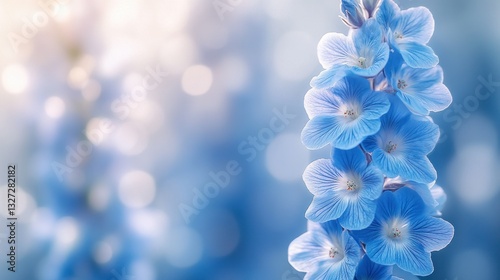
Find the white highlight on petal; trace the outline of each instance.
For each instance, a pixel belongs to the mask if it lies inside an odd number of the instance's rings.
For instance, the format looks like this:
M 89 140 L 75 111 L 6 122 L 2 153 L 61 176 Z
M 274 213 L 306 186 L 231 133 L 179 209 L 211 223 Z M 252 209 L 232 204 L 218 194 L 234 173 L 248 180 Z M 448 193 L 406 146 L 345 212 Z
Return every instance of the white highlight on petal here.
M 6 91 L 12 94 L 17 94 L 21 93 L 26 90 L 28 85 L 29 81 L 28 73 L 24 66 L 17 64 L 12 64 L 4 68 L 2 75 L 2 85 Z
M 212 71 L 207 66 L 201 65 L 195 65 L 188 68 L 184 73 L 182 77 L 182 88 L 187 94 L 195 96 L 202 95 L 208 92 L 212 84 L 213 79 L 212 75 Z
M 45 102 L 44 106 L 45 112 L 50 118 L 57 119 L 61 117 L 64 113 L 66 107 L 64 102 L 61 98 L 56 96 L 53 96 L 48 98 Z
M 310 152 L 302 145 L 299 134 L 287 134 L 279 134 L 269 145 L 266 152 L 266 166 L 271 175 L 277 179 L 283 181 L 291 181 L 300 179 L 304 170 L 310 162 L 309 158 Z
M 138 170 L 134 170 L 125 174 L 121 179 L 119 183 L 118 193 L 121 201 L 125 206 L 132 208 L 141 208 L 145 207 L 150 204 L 153 200 L 155 196 L 156 192 L 156 186 L 155 182 L 153 178 L 150 174 L 143 171 Z

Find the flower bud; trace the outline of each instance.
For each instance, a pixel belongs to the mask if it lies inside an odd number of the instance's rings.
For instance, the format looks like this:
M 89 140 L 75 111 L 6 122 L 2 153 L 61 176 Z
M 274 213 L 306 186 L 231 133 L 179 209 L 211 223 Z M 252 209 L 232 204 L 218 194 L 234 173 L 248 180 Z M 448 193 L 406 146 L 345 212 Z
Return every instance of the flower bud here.
M 346 25 L 347 25 L 353 28 L 360 28 L 363 24 L 365 20 L 365 17 L 363 13 L 363 10 L 358 0 L 342 0 L 341 3 L 341 12 L 345 15 L 342 19 Z
M 363 0 L 362 2 L 363 6 L 367 12 L 368 13 L 368 17 L 372 17 L 380 1 L 381 0 Z

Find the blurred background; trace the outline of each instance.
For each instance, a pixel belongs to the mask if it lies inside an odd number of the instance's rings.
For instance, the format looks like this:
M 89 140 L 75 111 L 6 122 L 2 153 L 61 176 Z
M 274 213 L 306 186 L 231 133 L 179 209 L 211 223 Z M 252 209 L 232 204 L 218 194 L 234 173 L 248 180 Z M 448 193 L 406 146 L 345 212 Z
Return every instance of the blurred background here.
M 316 44 L 326 32 L 348 32 L 339 18 L 339 0 L 56 0 L 0 0 L 0 125 L 1 137 L 0 156 L 5 174 L 7 164 L 17 164 L 17 260 L 15 273 L 7 271 L 6 174 L 0 185 L 0 279 L 65 279 L 143 280 L 166 279 L 179 280 L 302 279 L 303 274 L 296 272 L 287 262 L 287 245 L 307 229 L 304 213 L 312 198 L 301 180 L 302 171 L 314 159 L 329 156 L 328 148 L 310 153 L 300 144 L 300 132 L 307 120 L 303 107 L 303 96 L 309 88 L 309 80 L 321 70 L 316 57 Z M 421 279 L 498 279 L 500 252 L 500 178 L 499 132 L 500 128 L 500 28 L 500 2 L 493 0 L 465 1 L 399 0 L 402 8 L 425 5 L 433 12 L 436 23 L 435 35 L 430 44 L 439 56 L 454 102 L 446 111 L 431 115 L 443 130 L 440 142 L 430 157 L 439 174 L 438 182 L 448 194 L 448 200 L 442 217 L 454 224 L 457 233 L 448 248 L 433 254 L 435 269 L 434 275 Z M 406 279 L 419 279 L 397 272 Z

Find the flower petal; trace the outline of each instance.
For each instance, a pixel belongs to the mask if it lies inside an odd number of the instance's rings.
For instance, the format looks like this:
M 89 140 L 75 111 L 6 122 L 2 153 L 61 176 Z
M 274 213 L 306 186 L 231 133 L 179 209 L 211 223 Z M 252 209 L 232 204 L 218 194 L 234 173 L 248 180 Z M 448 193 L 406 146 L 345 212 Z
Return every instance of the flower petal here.
M 427 215 L 426 206 L 424 202 L 417 192 L 407 187 L 403 187 L 394 193 L 395 198 L 397 203 L 400 207 L 401 210 L 400 215 L 401 218 L 408 221 L 412 221 L 417 220 L 426 215 Z
M 356 49 L 351 39 L 343 34 L 337 33 L 326 33 L 321 39 L 319 43 L 317 48 L 319 61 L 324 69 L 329 69 L 336 65 L 348 64 L 352 64 L 353 57 L 358 57 Z
M 368 120 L 363 118 L 359 118 L 354 121 L 344 126 L 344 130 L 337 138 L 333 143 L 334 146 L 340 149 L 351 149 L 355 147 L 361 143 L 366 137 L 375 134 L 380 128 L 380 121 L 377 119 L 372 120 Z
M 392 0 L 382 0 L 380 5 L 377 11 L 375 16 L 377 20 L 385 29 L 386 30 L 389 28 L 390 24 L 399 12 L 400 10 L 399 6 Z
M 397 265 L 402 269 L 418 276 L 426 276 L 431 274 L 434 270 L 431 258 L 431 254 L 425 251 L 421 245 L 416 243 L 411 243 L 406 246 L 401 246 L 400 249 L 402 251 L 397 254 L 396 259 Z
M 306 218 L 315 222 L 326 222 L 331 220 L 338 219 L 345 211 L 348 205 L 347 200 L 339 195 L 332 195 L 331 197 L 325 196 L 315 196 L 306 212 L 305 216 Z
M 310 86 L 319 89 L 330 88 L 334 86 L 339 80 L 351 73 L 349 69 L 351 68 L 346 65 L 335 65 L 330 68 L 321 72 L 318 76 L 313 77 L 310 83 Z
M 401 205 L 397 203 L 393 192 L 383 192 L 379 199 L 378 199 L 376 215 L 376 220 L 379 221 L 386 221 L 391 219 L 395 217 L 399 217 L 401 214 Z
M 427 8 L 423 7 L 417 7 L 401 11 L 399 15 L 392 21 L 390 25 L 392 32 L 400 34 L 403 37 L 400 39 L 395 39 L 403 42 L 414 42 L 422 44 L 427 44 L 432 36 L 434 31 L 434 20 L 431 12 Z
M 328 260 L 328 252 L 324 251 L 328 244 L 327 236 L 323 233 L 314 231 L 315 232 L 307 232 L 303 234 L 291 242 L 289 249 L 289 262 L 295 269 L 299 271 L 306 272 L 312 270 L 317 267 L 319 263 L 323 261 Z
M 328 89 L 321 89 L 311 88 L 306 94 L 304 100 L 304 106 L 309 118 L 311 119 L 317 116 L 326 115 L 334 115 L 338 114 L 340 106 L 344 102 L 338 96 L 334 94 Z
M 430 189 L 427 184 L 418 183 L 414 182 L 408 182 L 405 186 L 413 190 L 418 193 L 426 205 L 428 206 L 430 213 L 434 212 L 435 207 L 438 205 L 437 201 L 434 199 L 431 193 Z
M 370 120 L 375 119 L 379 119 L 383 115 L 389 111 L 390 107 L 390 103 L 387 98 L 386 94 L 382 92 L 373 92 L 362 96 L 363 111 L 363 118 Z
M 308 189 L 313 195 L 318 196 L 332 196 L 334 192 L 334 188 L 338 181 L 338 178 L 342 176 L 337 168 L 333 166 L 331 160 L 327 159 L 320 159 L 313 162 L 307 166 L 305 170 L 303 175 L 303 179 Z
M 354 44 L 357 50 L 357 55 L 354 59 L 352 73 L 365 77 L 372 77 L 378 74 L 385 66 L 389 57 L 389 46 L 385 43 L 383 43 L 383 39 L 382 28 L 376 20 L 370 19 L 359 29 L 353 31 L 352 35 Z M 366 64 L 366 68 L 361 66 L 360 68 L 356 60 L 360 57 L 364 57 Z
M 409 153 L 414 154 L 422 154 L 426 155 L 430 153 L 434 148 L 438 140 L 440 135 L 439 128 L 436 124 L 426 119 L 410 118 L 408 122 L 405 125 L 401 126 L 399 132 L 397 133 L 399 138 L 403 139 L 402 148 L 404 150 L 405 154 Z
M 393 270 L 392 266 L 386 266 L 375 263 L 369 259 L 369 258 L 366 254 L 360 262 L 357 268 L 356 273 L 356 280 L 373 279 L 390 280 L 392 275 Z
M 340 216 L 339 221 L 342 226 L 347 229 L 354 230 L 358 230 L 363 229 L 369 226 L 375 217 L 376 203 L 377 202 L 360 197 L 354 201 L 350 201 L 344 213 Z
M 407 180 L 410 180 L 422 183 L 429 183 L 435 181 L 437 177 L 437 173 L 433 166 L 425 155 L 418 154 L 416 155 L 410 151 L 403 156 L 399 156 L 397 157 L 385 152 L 380 149 L 376 149 L 372 154 L 373 163 L 385 173 L 389 177 L 395 177 L 400 176 Z
M 373 93 L 371 91 L 369 81 L 361 77 L 351 75 L 347 76 L 339 81 L 332 90 L 333 93 L 339 96 L 344 103 L 351 102 L 355 100 L 362 100 L 361 96 Z
M 358 148 L 356 148 L 349 150 L 342 150 L 334 148 L 332 152 L 333 156 L 333 162 L 334 166 L 345 173 L 350 172 L 361 173 L 366 169 L 367 165 L 366 157 L 362 150 Z
M 407 85 L 407 87 L 398 91 L 397 94 L 400 99 L 404 102 L 409 109 L 423 115 L 427 115 L 430 111 L 437 112 L 445 109 L 452 103 L 452 97 L 450 92 L 446 86 L 442 84 L 443 79 L 442 70 L 439 66 L 429 69 L 416 69 L 408 67 L 403 67 L 400 74 L 394 77 L 392 83 L 395 88 L 400 80 L 404 80 Z
M 384 177 L 382 173 L 377 169 L 370 165 L 362 174 L 361 180 L 363 181 L 363 186 L 360 191 L 359 195 L 364 198 L 372 200 L 378 199 L 382 193 L 383 187 Z
M 442 219 L 438 218 L 430 217 L 425 217 L 427 218 L 420 219 L 415 222 L 411 223 L 412 231 L 411 239 L 418 243 L 423 245 L 424 249 L 428 252 L 437 251 L 442 249 L 448 245 L 451 241 L 453 237 L 454 233 L 454 229 L 452 225 L 448 222 Z
M 394 265 L 396 262 L 396 257 L 398 253 L 399 248 L 395 243 L 387 241 L 388 240 L 380 235 L 372 238 L 366 245 L 366 252 L 370 259 L 375 262 L 382 265 Z
M 440 210 L 441 212 L 447 199 L 447 195 L 446 194 L 442 188 L 436 184 L 430 189 L 430 190 L 433 197 L 438 204 L 435 208 L 436 212 L 436 215 L 441 215 Z
M 312 150 L 319 149 L 323 147 L 336 140 L 341 133 L 343 132 L 342 128 L 342 124 L 338 121 L 337 117 L 327 116 L 317 116 L 312 119 L 307 123 L 302 132 L 301 137 L 303 143 L 307 148 Z
M 429 47 L 415 42 L 405 42 L 403 43 L 399 43 L 397 47 L 399 50 L 403 58 L 407 65 L 414 68 L 431 68 L 436 66 L 439 62 L 439 58 L 435 55 L 433 50 Z

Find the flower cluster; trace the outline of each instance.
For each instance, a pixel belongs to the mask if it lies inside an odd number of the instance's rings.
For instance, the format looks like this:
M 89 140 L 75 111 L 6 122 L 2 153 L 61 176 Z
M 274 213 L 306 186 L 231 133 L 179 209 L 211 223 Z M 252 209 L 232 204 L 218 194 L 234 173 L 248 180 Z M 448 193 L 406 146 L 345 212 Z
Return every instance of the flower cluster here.
M 424 276 L 434 272 L 430 253 L 448 246 L 455 230 L 451 224 L 438 217 L 446 197 L 442 188 L 435 184 L 437 173 L 427 156 L 434 148 L 439 138 L 439 128 L 428 115 L 432 112 L 442 111 L 450 105 L 452 98 L 449 90 L 443 83 L 443 74 L 433 50 L 427 45 L 434 31 L 434 21 L 429 9 L 422 7 L 401 10 L 393 0 L 341 0 L 342 21 L 350 27 L 349 36 L 332 32 L 323 36 L 318 45 L 318 59 L 325 70 L 311 80 L 311 88 L 306 94 L 304 103 L 309 120 L 302 132 L 302 141 L 308 149 L 319 149 L 332 144 L 332 159 L 320 159 L 313 162 L 306 168 L 303 178 L 308 189 L 314 196 L 305 216 L 308 220 L 308 230 L 289 245 L 289 261 L 296 270 L 306 272 L 305 279 L 398 279 L 391 274 L 394 265 L 415 275 Z

